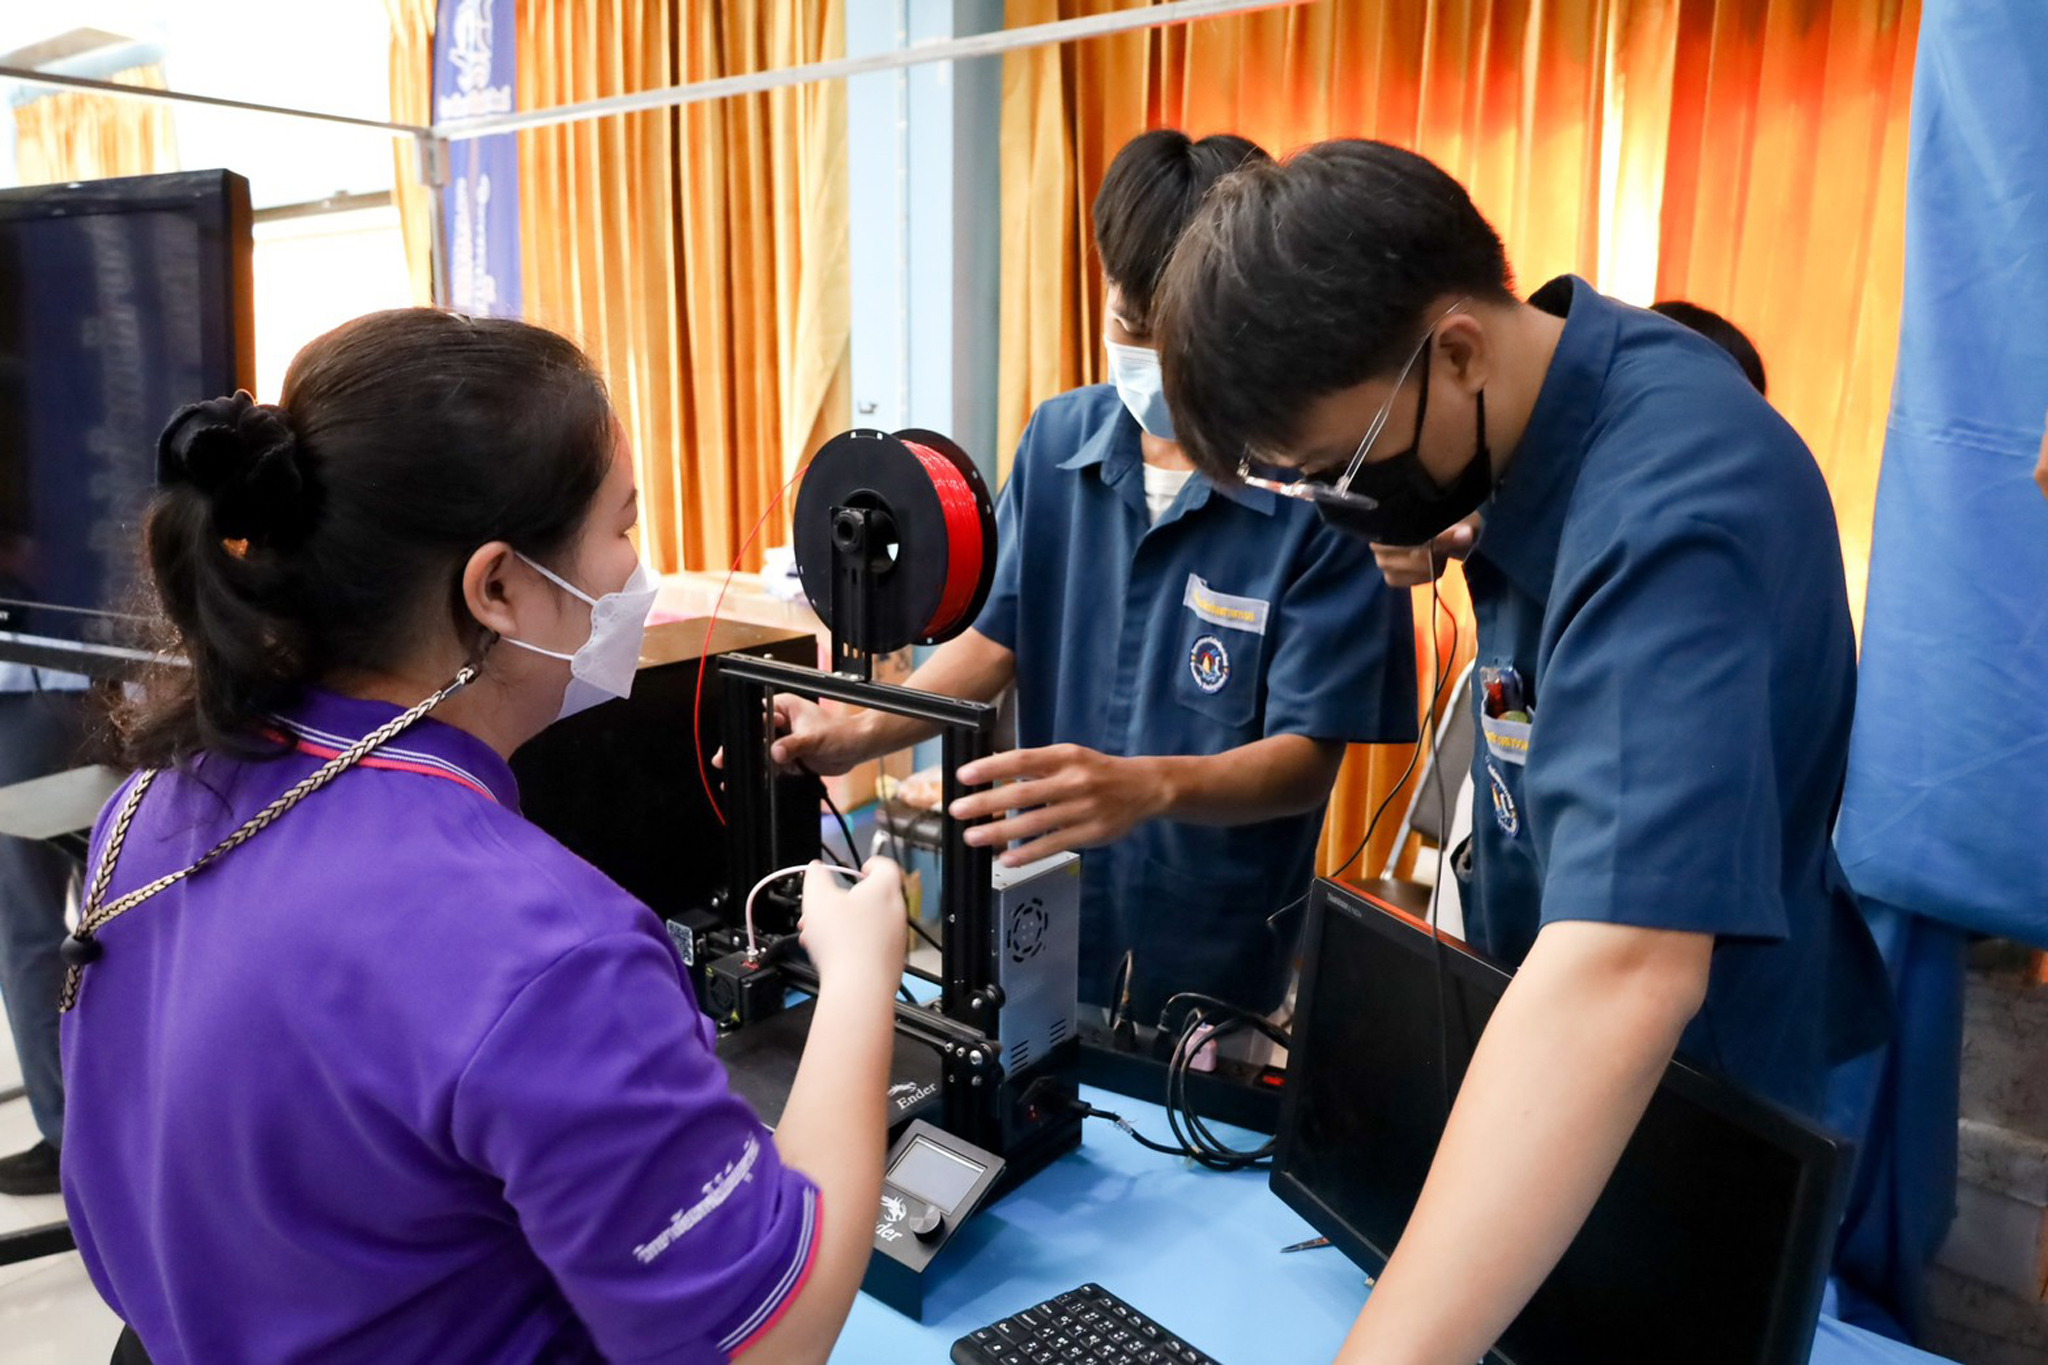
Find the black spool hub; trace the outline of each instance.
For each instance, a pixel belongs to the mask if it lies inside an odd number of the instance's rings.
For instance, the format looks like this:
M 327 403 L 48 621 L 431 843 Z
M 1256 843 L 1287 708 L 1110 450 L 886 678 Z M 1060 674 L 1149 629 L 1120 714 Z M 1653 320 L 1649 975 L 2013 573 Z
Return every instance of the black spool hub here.
M 940 644 L 971 625 L 987 597 L 995 568 L 994 504 L 971 458 L 950 439 L 929 430 L 907 429 L 894 435 L 864 428 L 835 437 L 817 453 L 803 478 L 794 513 L 796 565 L 806 596 L 838 645 L 872 655 L 891 652 L 910 644 Z M 951 620 L 934 622 L 954 572 L 952 530 L 931 475 L 906 441 L 936 452 L 951 463 L 971 490 L 980 524 L 982 553 L 973 568 L 973 592 Z M 866 600 L 857 604 L 842 600 L 857 582 Z

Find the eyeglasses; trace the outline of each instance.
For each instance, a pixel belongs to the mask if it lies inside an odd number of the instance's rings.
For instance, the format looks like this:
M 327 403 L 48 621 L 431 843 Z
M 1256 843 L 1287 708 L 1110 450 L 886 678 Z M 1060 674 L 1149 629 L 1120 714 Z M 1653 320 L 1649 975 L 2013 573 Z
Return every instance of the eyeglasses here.
M 1249 448 L 1240 459 L 1238 474 L 1242 483 L 1282 496 L 1319 505 L 1369 512 L 1380 506 L 1377 499 L 1351 491 L 1351 484 L 1386 424 L 1402 386 L 1429 345 L 1438 326 L 1468 301 L 1461 298 L 1436 318 L 1404 363 L 1386 400 L 1369 425 L 1342 473 L 1333 480 L 1326 471 L 1317 473 L 1295 470 L 1293 479 L 1253 476 L 1254 454 Z M 1279 467 L 1268 462 L 1257 462 L 1278 472 Z

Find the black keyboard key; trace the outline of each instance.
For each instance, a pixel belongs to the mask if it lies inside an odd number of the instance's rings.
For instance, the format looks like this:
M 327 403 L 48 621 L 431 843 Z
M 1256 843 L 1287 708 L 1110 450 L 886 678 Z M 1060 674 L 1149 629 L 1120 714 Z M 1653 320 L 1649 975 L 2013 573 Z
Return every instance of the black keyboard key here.
M 1143 1313 L 1092 1282 L 1022 1310 L 956 1341 L 951 1357 L 957 1365 L 1214 1365 L 1212 1359 L 1166 1331 Z

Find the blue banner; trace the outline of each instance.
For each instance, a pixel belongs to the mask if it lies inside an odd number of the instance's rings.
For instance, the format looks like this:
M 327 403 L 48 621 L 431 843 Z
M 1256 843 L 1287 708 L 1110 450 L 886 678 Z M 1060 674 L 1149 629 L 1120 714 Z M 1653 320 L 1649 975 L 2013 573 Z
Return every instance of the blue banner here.
M 2035 0 L 1927 0 L 1919 36 L 1909 154 L 1905 290 L 1897 370 L 1877 504 L 1856 723 L 1838 840 L 1842 862 L 1859 894 L 1967 928 L 2048 946 L 2048 504 L 2030 480 L 2048 408 L 2048 7 Z
M 515 134 L 449 142 L 449 182 L 443 192 L 443 223 L 448 307 L 473 315 L 516 316 L 521 312 L 518 173 Z M 515 47 L 514 0 L 440 0 L 434 39 L 433 114 L 438 124 L 514 111 Z

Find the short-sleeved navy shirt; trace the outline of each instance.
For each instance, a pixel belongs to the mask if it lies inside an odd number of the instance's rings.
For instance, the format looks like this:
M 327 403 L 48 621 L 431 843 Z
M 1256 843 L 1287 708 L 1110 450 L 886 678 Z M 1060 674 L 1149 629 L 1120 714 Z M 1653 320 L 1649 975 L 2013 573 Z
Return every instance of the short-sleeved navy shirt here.
M 1607 298 L 1572 276 L 1551 282 L 1531 300 L 1566 323 L 1528 426 L 1486 512 L 1484 530 L 1467 567 L 1478 624 L 1478 663 L 1517 669 L 1531 717 L 1526 727 L 1487 718 L 1484 695 L 1476 695 L 1483 733 L 1475 754 L 1474 857 L 1466 920 L 1474 945 L 1507 964 L 1519 964 L 1545 923 L 1583 919 L 1715 935 L 1707 1001 L 1682 1038 L 1680 1054 L 1761 1094 L 1813 1115 L 1827 1064 L 1869 1038 L 1878 992 L 1869 937 L 1845 894 L 1829 847 L 1854 703 L 1855 653 L 1834 510 L 1807 448 L 1718 348 L 1676 323 Z
M 1385 589 L 1366 546 L 1321 526 L 1312 509 L 1247 488 L 1219 489 L 1197 474 L 1154 525 L 1145 508 L 1140 430 L 1109 385 L 1060 394 L 1034 412 L 999 502 L 1000 548 L 994 587 L 975 629 L 1016 655 L 1019 745 L 1074 743 L 1114 755 L 1209 755 L 1271 736 L 1294 734 L 1329 741 L 1406 741 L 1416 733 L 1414 643 L 1408 595 Z M 1323 807 L 1299 815 L 1226 829 L 1151 820 L 1111 846 L 1083 852 L 1082 999 L 1104 1003 L 1123 955 L 1133 953 L 1132 1011 L 1148 1023 L 1174 991 L 1202 991 L 1266 1011 L 1279 1004 L 1301 915 L 1267 919 L 1301 898 L 1310 884 Z

